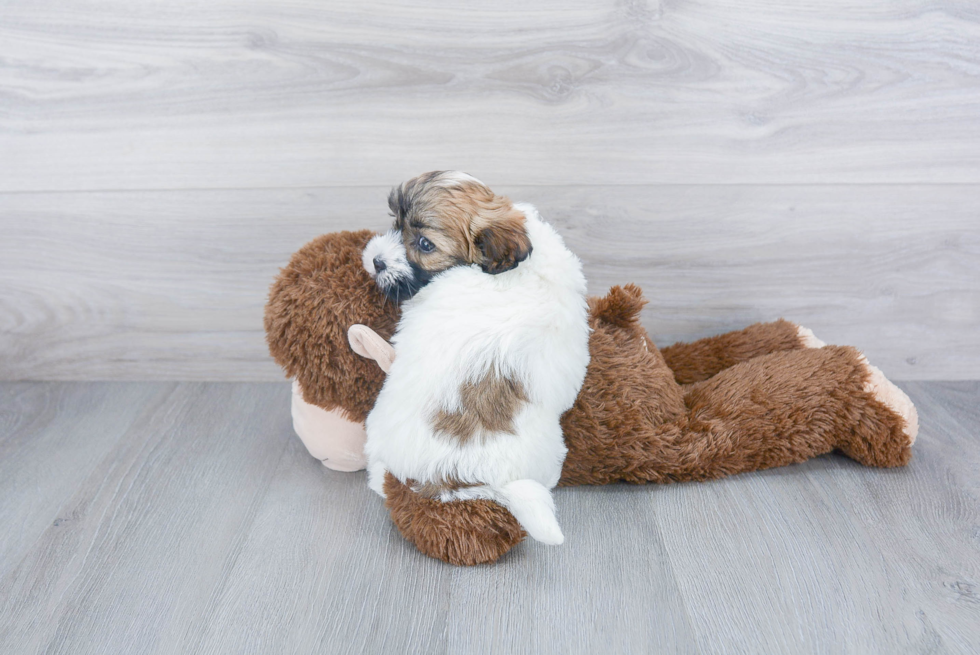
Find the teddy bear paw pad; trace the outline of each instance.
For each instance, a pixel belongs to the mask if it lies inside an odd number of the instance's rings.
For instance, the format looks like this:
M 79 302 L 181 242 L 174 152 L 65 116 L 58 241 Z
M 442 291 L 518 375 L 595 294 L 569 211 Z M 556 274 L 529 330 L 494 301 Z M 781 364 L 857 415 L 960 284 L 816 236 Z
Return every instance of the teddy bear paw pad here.
M 804 347 L 805 348 L 821 348 L 827 344 L 814 335 L 813 331 L 803 326 L 798 325 L 797 333 L 800 340 Z
M 916 409 L 910 398 L 898 387 L 886 378 L 880 369 L 870 364 L 863 355 L 861 361 L 867 368 L 869 372 L 869 377 L 864 387 L 865 391 L 872 393 L 877 400 L 888 407 L 897 414 L 902 417 L 905 423 L 905 433 L 909 439 L 909 445 L 914 444 L 918 431 L 918 418 Z

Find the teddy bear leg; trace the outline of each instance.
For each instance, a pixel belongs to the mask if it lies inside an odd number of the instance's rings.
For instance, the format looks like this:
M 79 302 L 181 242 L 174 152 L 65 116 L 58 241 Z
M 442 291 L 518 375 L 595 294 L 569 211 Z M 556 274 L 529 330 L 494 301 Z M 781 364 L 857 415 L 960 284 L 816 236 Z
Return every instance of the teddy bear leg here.
M 781 319 L 770 323 L 758 323 L 741 330 L 714 336 L 688 343 L 678 343 L 661 349 L 664 359 L 680 384 L 690 384 L 706 380 L 734 365 L 757 357 L 777 352 L 820 347 L 826 345 L 814 336 L 812 330 L 785 320 Z
M 688 414 L 671 425 L 661 427 L 660 461 L 646 471 L 648 480 L 700 480 L 801 462 L 836 449 L 866 466 L 899 466 L 908 463 L 917 427 L 916 413 L 908 398 L 852 347 L 829 347 L 774 353 L 733 366 L 709 380 L 690 386 L 685 397 Z
M 526 534 L 512 514 L 500 504 L 484 499 L 443 502 L 425 497 L 387 472 L 384 481 L 386 501 L 394 523 L 402 535 L 425 555 L 456 565 L 475 565 L 494 562 L 525 538 Z

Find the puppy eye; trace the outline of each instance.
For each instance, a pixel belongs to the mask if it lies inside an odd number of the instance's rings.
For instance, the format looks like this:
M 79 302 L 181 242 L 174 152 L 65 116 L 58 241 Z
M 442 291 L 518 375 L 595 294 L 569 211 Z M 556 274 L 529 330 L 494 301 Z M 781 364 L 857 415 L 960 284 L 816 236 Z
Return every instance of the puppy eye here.
M 417 245 L 420 250 L 425 253 L 429 253 L 433 251 L 435 247 L 428 239 L 421 235 L 418 240 Z

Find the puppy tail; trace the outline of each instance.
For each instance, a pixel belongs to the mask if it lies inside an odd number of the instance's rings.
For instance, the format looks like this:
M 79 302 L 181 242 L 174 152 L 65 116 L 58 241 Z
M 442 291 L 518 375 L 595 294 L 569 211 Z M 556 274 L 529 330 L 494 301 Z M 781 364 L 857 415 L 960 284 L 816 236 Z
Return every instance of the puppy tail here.
M 497 500 L 506 507 L 532 538 L 548 545 L 559 545 L 563 543 L 564 537 L 555 515 L 555 505 L 550 491 L 536 480 L 523 479 L 514 481 L 494 490 Z

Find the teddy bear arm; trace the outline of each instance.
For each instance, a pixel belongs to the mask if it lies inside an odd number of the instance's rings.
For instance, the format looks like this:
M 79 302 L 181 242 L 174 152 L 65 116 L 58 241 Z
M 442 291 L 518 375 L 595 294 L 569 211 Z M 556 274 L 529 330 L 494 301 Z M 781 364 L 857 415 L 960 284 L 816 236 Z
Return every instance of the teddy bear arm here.
M 743 329 L 687 343 L 678 343 L 660 349 L 668 367 L 673 371 L 678 384 L 690 384 L 706 380 L 732 366 L 770 353 L 795 350 L 815 346 L 818 342 L 810 331 L 794 323 L 782 319 L 769 323 L 757 323 Z

